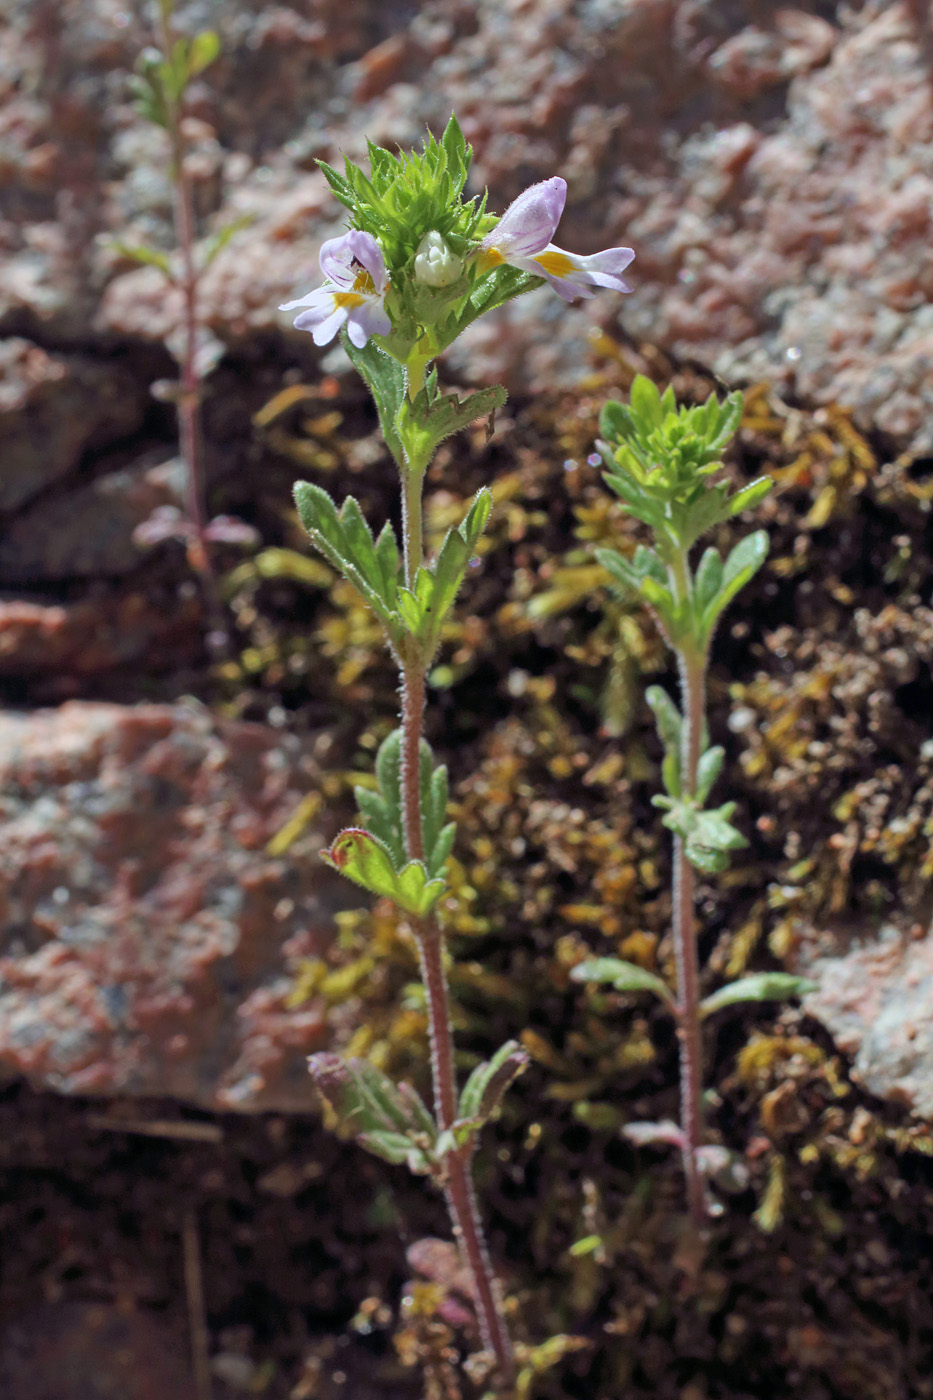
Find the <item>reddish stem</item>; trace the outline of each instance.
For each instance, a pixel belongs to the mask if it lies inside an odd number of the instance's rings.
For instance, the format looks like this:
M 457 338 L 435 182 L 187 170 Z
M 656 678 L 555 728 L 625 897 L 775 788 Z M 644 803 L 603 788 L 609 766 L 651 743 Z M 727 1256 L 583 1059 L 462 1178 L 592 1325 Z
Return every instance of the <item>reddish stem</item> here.
M 494 1354 L 501 1383 L 510 1384 L 514 1371 L 512 1348 L 486 1243 L 470 1168 L 471 1147 L 451 1150 L 445 1158 L 445 1192 L 454 1232 L 472 1279 L 475 1306 L 483 1345 Z M 439 1129 L 444 1132 L 456 1121 L 458 1103 L 448 984 L 444 964 L 444 940 L 434 914 L 412 921 L 426 995 L 429 1022 L 435 1113 Z M 407 664 L 403 666 L 402 707 L 402 796 L 407 852 L 410 859 L 424 859 L 419 773 L 419 762 L 425 692 L 424 668 Z

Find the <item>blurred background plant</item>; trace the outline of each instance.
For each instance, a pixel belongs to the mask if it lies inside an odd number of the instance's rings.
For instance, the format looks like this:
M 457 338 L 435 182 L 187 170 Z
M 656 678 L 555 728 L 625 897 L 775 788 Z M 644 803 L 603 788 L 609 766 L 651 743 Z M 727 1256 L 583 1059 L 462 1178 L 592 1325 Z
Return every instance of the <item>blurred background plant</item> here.
M 199 297 L 200 279 L 218 255 L 250 219 L 238 218 L 221 225 L 207 240 L 199 241 L 188 161 L 189 143 L 186 107 L 190 86 L 219 57 L 220 37 L 213 29 L 199 30 L 190 36 L 177 32 L 173 23 L 174 0 L 158 0 L 158 47 L 146 48 L 140 55 L 133 81 L 139 113 L 166 132 L 176 246 L 174 252 L 144 244 L 113 243 L 116 252 L 132 261 L 156 267 L 181 301 L 178 356 L 179 381 L 156 385 L 159 396 L 175 404 L 178 416 L 179 448 L 185 475 L 184 509 L 167 505 L 159 508 L 133 532 L 136 543 L 148 548 L 171 539 L 184 543 L 188 563 L 200 581 L 209 627 L 206 640 L 211 651 L 225 656 L 231 648 L 229 625 L 212 556 L 212 546 L 222 545 L 252 548 L 260 541 L 255 529 L 229 514 L 210 518 L 207 504 L 201 407 L 203 380 L 216 361 L 217 345 L 205 336 Z

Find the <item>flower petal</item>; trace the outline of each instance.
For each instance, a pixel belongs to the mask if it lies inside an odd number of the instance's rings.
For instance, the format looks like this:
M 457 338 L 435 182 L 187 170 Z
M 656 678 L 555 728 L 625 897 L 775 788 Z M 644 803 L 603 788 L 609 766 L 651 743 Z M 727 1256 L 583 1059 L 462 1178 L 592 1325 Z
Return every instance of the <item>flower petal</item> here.
M 346 233 L 323 244 L 320 254 L 320 263 L 322 271 L 329 280 L 342 289 L 348 290 L 353 287 L 357 274 L 353 267 L 354 262 L 364 267 L 371 277 L 377 291 L 381 291 L 385 280 L 385 265 L 382 253 L 377 242 L 370 234 L 352 228 Z
M 372 279 L 377 294 L 383 292 L 387 278 L 386 267 L 382 251 L 377 241 L 370 234 L 354 229 L 349 231 L 347 238 L 354 259 L 366 269 Z
M 352 344 L 361 349 L 366 345 L 370 336 L 375 334 L 384 336 L 390 334 L 392 328 L 391 321 L 380 298 L 369 298 L 366 302 L 350 311 L 347 321 L 347 334 Z
M 279 306 L 278 310 L 287 311 L 302 307 L 312 308 L 327 305 L 328 311 L 332 303 L 332 289 L 325 286 L 317 288 L 305 296 Z
M 561 177 L 556 176 L 527 188 L 506 210 L 495 229 L 483 240 L 481 248 L 497 250 L 508 263 L 515 257 L 526 257 L 542 250 L 550 241 L 560 220 L 566 200 L 567 184 Z
M 622 271 L 635 257 L 634 251 L 628 248 L 613 248 L 589 255 L 579 255 L 568 253 L 554 245 L 549 245 L 534 257 L 520 260 L 522 268 L 544 278 L 568 302 L 580 297 L 587 298 L 594 296 L 597 288 L 608 288 L 622 292 L 631 292 L 631 288 L 621 275 Z
M 324 346 L 332 340 L 347 317 L 346 309 L 331 304 L 332 308 L 329 313 L 321 309 L 309 310 L 301 313 L 294 322 L 296 329 L 311 331 L 314 343 L 319 346 Z

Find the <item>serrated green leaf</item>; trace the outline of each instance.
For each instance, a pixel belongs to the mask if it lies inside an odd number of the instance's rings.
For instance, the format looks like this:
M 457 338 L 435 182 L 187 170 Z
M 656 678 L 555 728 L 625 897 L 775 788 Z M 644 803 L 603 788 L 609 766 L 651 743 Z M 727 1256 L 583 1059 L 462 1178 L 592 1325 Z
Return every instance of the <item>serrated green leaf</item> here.
M 651 578 L 666 588 L 668 584 L 668 576 L 664 564 L 656 551 L 638 544 L 632 562 L 633 566 L 640 579 Z
M 721 809 L 699 813 L 698 821 L 685 840 L 685 853 L 691 864 L 704 873 L 721 873 L 728 865 L 729 854 L 748 845 L 747 839 L 732 826 L 730 820 L 735 803 L 726 803 Z
M 393 526 L 387 520 L 377 539 L 375 545 L 375 554 L 382 582 L 382 595 L 393 607 L 397 596 L 400 558 L 397 540 Z
M 429 461 L 436 449 L 446 438 L 467 427 L 479 418 L 491 416 L 504 405 L 508 394 L 500 385 L 482 389 L 461 400 L 455 393 L 434 397 L 430 380 L 419 391 L 412 402 L 406 395 L 398 412 L 398 429 L 408 463 L 415 464 Z
M 322 859 L 374 895 L 390 897 L 402 910 L 422 918 L 443 895 L 447 887 L 444 879 L 430 878 L 422 861 L 409 861 L 397 870 L 388 847 L 370 832 L 359 828 L 349 828 L 341 832 L 329 850 L 322 853 Z
M 618 991 L 649 991 L 672 1008 L 676 1008 L 676 1001 L 673 992 L 660 977 L 633 963 L 613 957 L 604 957 L 584 961 L 573 968 L 570 975 L 573 980 L 583 982 L 609 983 Z
M 412 637 L 420 638 L 425 617 L 424 609 L 413 592 L 404 587 L 399 589 L 397 597 L 397 610 L 400 618 L 406 630 Z
M 357 503 L 352 497 L 347 498 L 339 513 L 329 495 L 314 483 L 299 481 L 294 485 L 294 495 L 300 520 L 318 549 L 357 589 L 394 638 L 397 630 L 398 621 L 394 609 L 382 594 L 383 582 L 381 566 L 376 557 L 374 540 Z
M 758 1002 L 776 1000 L 780 1001 L 804 995 L 818 989 L 818 984 L 804 977 L 782 972 L 767 972 L 751 975 L 723 986 L 702 1001 L 700 1009 L 701 1016 L 705 1017 L 727 1006 L 752 1001 Z
M 672 624 L 676 622 L 678 617 L 678 609 L 669 587 L 665 584 L 660 583 L 655 577 L 648 575 L 642 578 L 639 585 L 639 593 L 660 615 L 663 621 Z
M 528 1053 L 513 1039 L 503 1045 L 490 1060 L 479 1065 L 472 1071 L 461 1093 L 458 1111 L 459 1118 L 476 1120 L 483 1124 L 497 1111 L 508 1088 L 527 1067 L 530 1061 Z
M 599 430 L 602 437 L 608 440 L 604 445 L 607 449 L 607 455 L 610 459 L 607 465 L 611 465 L 611 453 L 610 442 L 622 440 L 627 422 L 627 413 L 625 407 L 619 401 L 609 400 L 602 407 L 599 418 Z

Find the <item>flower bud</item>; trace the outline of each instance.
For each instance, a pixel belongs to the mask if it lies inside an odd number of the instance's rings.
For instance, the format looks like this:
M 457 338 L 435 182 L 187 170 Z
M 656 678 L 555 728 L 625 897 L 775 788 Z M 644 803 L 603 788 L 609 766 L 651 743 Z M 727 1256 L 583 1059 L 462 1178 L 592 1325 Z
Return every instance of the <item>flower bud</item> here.
M 422 238 L 414 259 L 414 272 L 416 280 L 428 286 L 438 288 L 449 286 L 459 278 L 463 269 L 462 260 L 454 254 L 440 233 L 432 230 Z

